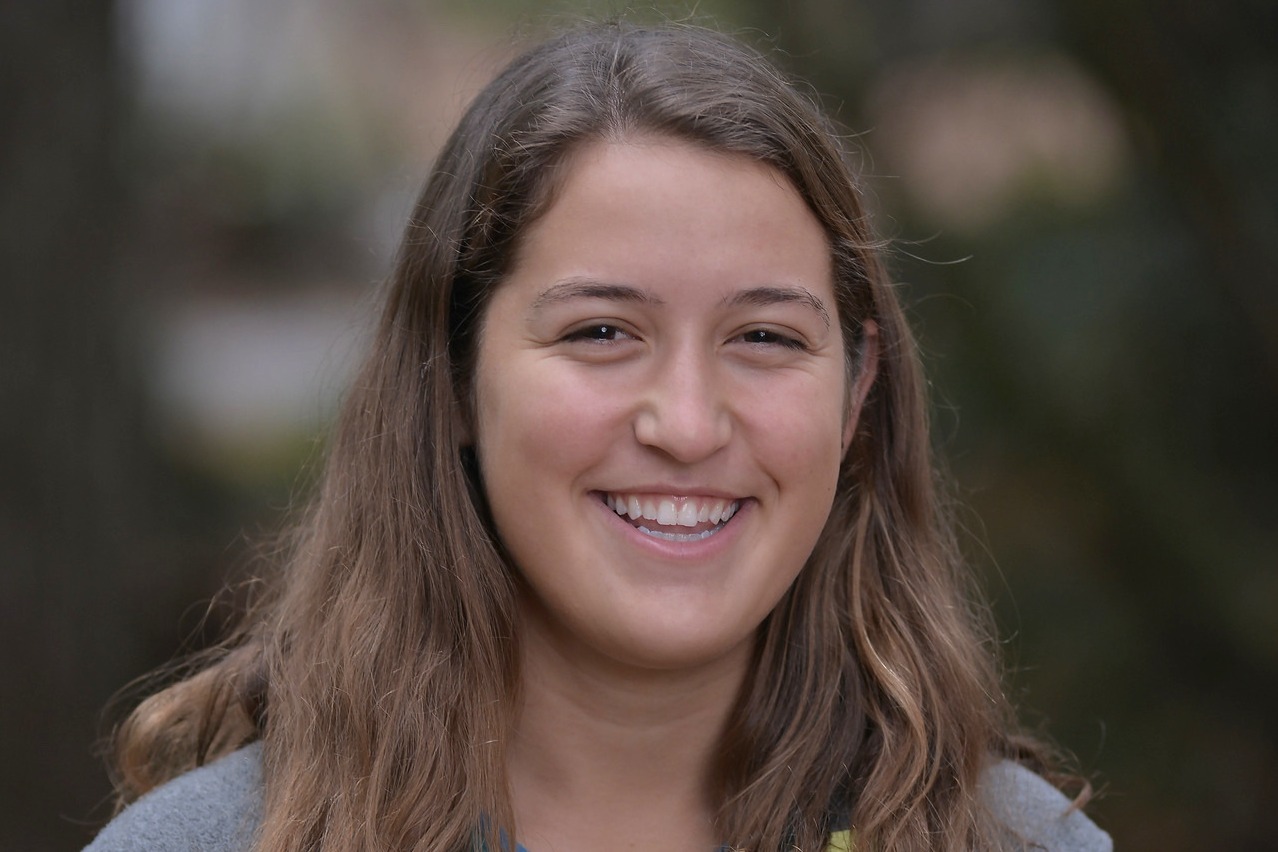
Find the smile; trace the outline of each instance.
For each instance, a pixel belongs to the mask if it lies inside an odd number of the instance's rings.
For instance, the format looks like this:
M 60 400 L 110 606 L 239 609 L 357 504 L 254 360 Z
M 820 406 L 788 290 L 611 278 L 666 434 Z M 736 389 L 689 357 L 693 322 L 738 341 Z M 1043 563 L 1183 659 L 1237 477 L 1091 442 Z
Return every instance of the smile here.
M 717 498 L 682 497 L 668 495 L 605 493 L 600 495 L 607 506 L 619 516 L 627 518 L 636 529 L 650 536 L 668 541 L 687 542 L 703 540 L 717 533 L 737 512 L 740 501 Z

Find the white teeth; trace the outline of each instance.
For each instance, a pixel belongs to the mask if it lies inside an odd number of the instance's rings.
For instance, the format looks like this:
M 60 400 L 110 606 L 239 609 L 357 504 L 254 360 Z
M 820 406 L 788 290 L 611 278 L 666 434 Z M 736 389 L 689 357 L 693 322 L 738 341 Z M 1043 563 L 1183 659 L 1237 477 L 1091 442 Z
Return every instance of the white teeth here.
M 637 528 L 644 533 L 653 537 L 669 541 L 686 542 L 703 540 L 717 533 L 722 527 L 711 528 L 698 533 L 681 534 L 662 532 L 664 531 L 652 530 L 642 526 Z
M 658 520 L 657 504 L 650 498 L 642 502 L 642 517 L 647 520 Z
M 604 497 L 605 504 L 620 516 L 635 520 L 642 519 L 655 522 L 652 526 L 672 527 L 676 526 L 693 527 L 709 522 L 718 525 L 725 523 L 733 516 L 739 507 L 739 502 L 720 499 L 688 498 L 606 493 Z

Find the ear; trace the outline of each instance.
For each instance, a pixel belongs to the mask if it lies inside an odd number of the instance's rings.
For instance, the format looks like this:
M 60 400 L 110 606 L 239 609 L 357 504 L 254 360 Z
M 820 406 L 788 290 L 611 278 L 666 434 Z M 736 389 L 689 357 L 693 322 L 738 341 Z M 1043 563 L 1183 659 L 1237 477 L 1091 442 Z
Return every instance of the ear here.
M 459 452 L 464 453 L 474 453 L 476 449 L 476 443 L 470 430 L 467 426 L 461 425 L 458 430 L 459 439 L 457 445 Z
M 475 436 L 472 424 L 474 406 L 473 393 L 471 398 L 468 402 L 457 401 L 451 406 L 450 423 L 451 429 L 457 440 L 457 445 L 460 450 L 474 449 Z
M 451 426 L 456 439 L 457 459 L 471 484 L 482 489 L 479 484 L 481 479 L 473 431 L 468 418 L 457 406 L 454 410 Z
M 879 359 L 879 343 L 877 323 L 873 320 L 866 319 L 862 325 L 862 351 L 860 368 L 851 389 L 843 436 L 842 448 L 845 457 L 852 442 L 864 403 L 877 375 Z

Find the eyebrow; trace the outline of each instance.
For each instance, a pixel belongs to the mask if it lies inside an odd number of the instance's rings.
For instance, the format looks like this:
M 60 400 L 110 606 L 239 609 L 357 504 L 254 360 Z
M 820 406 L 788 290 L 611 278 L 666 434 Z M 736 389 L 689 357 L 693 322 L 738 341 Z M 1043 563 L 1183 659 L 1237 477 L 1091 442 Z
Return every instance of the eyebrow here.
M 736 292 L 726 299 L 725 303 L 730 306 L 763 306 L 786 303 L 796 303 L 807 307 L 817 313 L 828 329 L 831 324 L 831 317 L 825 305 L 816 295 L 801 287 L 763 286 Z
M 537 296 L 530 307 L 530 312 L 535 313 L 552 304 L 579 298 L 588 298 L 659 305 L 665 304 L 661 299 L 639 288 L 630 285 L 602 282 L 590 279 L 570 279 L 551 286 Z
M 640 288 L 624 284 L 603 282 L 591 279 L 570 279 L 551 286 L 537 296 L 530 307 L 530 313 L 536 313 L 550 305 L 579 298 L 591 298 L 614 301 L 630 302 L 660 306 L 664 304 L 663 300 Z M 808 307 L 818 315 L 828 329 L 831 324 L 830 314 L 824 303 L 814 294 L 802 287 L 762 286 L 736 292 L 725 298 L 724 304 L 730 307 L 745 306 L 763 306 L 787 303 L 794 303 Z

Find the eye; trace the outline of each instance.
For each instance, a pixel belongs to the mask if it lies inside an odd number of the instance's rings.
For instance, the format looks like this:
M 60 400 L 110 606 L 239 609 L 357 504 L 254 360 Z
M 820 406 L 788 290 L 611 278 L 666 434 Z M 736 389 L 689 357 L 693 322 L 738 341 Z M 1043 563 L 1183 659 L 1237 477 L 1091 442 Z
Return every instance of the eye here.
M 800 338 L 769 328 L 755 328 L 743 332 L 738 339 L 742 342 L 755 346 L 763 346 L 767 347 L 774 346 L 797 350 L 807 350 L 807 346 Z
M 610 343 L 632 338 L 633 336 L 628 333 L 617 324 L 602 322 L 593 322 L 570 331 L 562 339 L 567 342 L 577 342 Z

